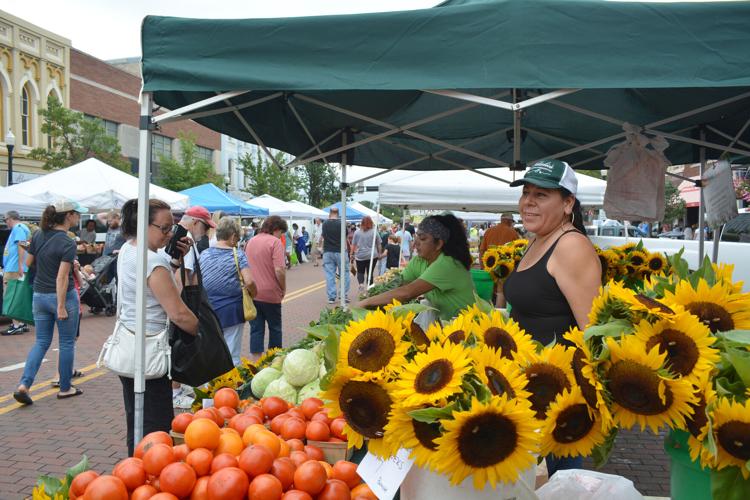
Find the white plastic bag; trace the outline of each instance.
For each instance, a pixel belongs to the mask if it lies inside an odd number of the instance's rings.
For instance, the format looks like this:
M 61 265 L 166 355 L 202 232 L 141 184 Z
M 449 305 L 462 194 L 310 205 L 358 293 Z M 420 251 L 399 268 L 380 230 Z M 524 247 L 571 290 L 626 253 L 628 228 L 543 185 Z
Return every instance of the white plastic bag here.
M 536 491 L 539 500 L 554 500 L 565 499 L 588 500 L 643 500 L 643 496 L 638 492 L 631 481 L 621 476 L 606 474 L 589 470 L 575 469 L 557 471 L 545 484 Z

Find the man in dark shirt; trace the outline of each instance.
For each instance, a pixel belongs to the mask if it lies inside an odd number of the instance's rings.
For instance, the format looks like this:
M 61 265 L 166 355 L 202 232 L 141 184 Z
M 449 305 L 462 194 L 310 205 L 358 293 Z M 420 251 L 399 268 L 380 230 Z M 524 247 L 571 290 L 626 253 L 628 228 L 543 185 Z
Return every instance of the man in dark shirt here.
M 336 279 L 336 274 L 345 279 L 345 285 L 346 295 L 348 298 L 350 283 L 349 269 L 341 269 L 341 252 L 340 243 L 342 223 L 339 219 L 339 211 L 336 207 L 330 209 L 329 218 L 322 226 L 323 252 L 323 264 L 326 280 L 326 289 L 328 300 L 328 304 L 335 304 L 337 296 Z M 348 251 L 344 261 L 348 264 Z

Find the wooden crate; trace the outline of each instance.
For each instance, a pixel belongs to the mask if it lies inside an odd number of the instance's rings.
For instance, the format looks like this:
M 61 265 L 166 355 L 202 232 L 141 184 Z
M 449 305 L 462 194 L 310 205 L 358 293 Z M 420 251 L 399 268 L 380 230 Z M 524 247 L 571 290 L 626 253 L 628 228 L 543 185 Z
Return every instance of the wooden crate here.
M 175 431 L 170 430 L 169 434 L 172 438 L 175 446 L 177 445 L 184 444 L 184 434 L 175 432 Z
M 353 453 L 353 449 L 347 448 L 347 442 L 333 442 L 321 441 L 307 440 L 307 444 L 315 446 L 323 450 L 325 461 L 330 464 L 334 464 L 340 460 L 349 460 Z

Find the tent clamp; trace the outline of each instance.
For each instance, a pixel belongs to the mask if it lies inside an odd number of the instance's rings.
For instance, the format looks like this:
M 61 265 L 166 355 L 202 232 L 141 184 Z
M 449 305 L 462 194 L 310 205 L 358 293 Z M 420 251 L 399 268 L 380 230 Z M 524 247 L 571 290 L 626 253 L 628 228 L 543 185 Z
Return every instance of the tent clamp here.
M 350 183 L 344 182 L 340 182 L 340 188 L 341 190 L 345 190 L 349 188 L 350 187 Z
M 522 171 L 526 170 L 527 164 L 526 166 L 526 162 L 522 161 L 518 160 L 520 161 L 515 161 L 509 166 L 509 170 L 512 171 Z
M 141 115 L 139 122 L 139 130 L 157 130 L 158 128 L 157 124 L 151 121 L 151 116 L 147 115 Z

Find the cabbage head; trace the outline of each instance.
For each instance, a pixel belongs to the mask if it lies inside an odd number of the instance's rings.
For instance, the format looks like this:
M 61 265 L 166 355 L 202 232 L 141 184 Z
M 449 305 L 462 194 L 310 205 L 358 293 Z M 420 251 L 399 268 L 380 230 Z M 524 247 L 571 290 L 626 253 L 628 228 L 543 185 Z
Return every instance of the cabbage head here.
M 297 390 L 283 377 L 274 380 L 269 383 L 263 395 L 266 398 L 274 396 L 279 397 L 290 403 L 296 403 L 297 397 Z
M 270 367 L 266 367 L 258 372 L 252 379 L 251 386 L 252 393 L 259 398 L 264 394 L 267 387 L 272 381 L 277 379 L 282 376 L 281 372 L 277 369 Z
M 297 404 L 301 404 L 305 399 L 313 397 L 319 397 L 320 389 L 320 380 L 316 379 L 302 387 L 299 391 L 297 400 Z
M 283 365 L 282 372 L 287 381 L 291 384 L 297 387 L 301 387 L 318 378 L 319 372 L 319 360 L 316 354 L 310 350 L 302 349 L 296 349 L 288 354 L 285 359 Z
M 325 366 L 325 362 L 320 363 L 319 376 L 320 379 L 324 378 L 327 374 L 328 373 Z

